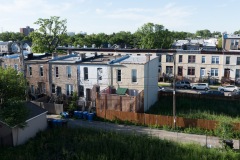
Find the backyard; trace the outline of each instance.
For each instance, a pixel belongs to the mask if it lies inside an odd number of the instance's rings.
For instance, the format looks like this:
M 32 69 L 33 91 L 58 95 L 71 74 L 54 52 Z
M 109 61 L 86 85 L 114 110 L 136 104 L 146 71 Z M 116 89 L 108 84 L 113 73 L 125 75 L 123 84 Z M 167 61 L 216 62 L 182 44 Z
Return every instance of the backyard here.
M 138 160 L 145 159 L 143 160 L 150 159 L 148 160 L 161 159 L 168 160 L 172 159 L 189 160 L 200 159 L 205 160 L 210 159 L 214 160 L 229 159 L 240 159 L 240 154 L 237 152 L 232 150 L 218 149 L 202 147 L 200 145 L 192 144 L 182 144 L 165 140 L 161 140 L 153 137 L 146 136 L 128 135 L 111 132 L 98 131 L 94 130 L 79 128 L 74 129 L 72 128 L 55 128 L 39 133 L 35 138 L 30 140 L 27 144 L 12 148 L 1 148 L 0 153 L 1 160 L 18 159 L 18 160 L 37 159 L 79 159 L 86 160 L 91 159 L 104 160 L 111 159 L 120 160 L 127 159 L 131 160 L 134 159 Z

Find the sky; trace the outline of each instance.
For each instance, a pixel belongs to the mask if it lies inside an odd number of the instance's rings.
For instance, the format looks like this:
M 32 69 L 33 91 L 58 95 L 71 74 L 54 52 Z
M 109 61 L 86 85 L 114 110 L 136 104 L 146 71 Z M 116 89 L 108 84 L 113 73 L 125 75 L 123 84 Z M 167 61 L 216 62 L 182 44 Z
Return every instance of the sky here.
M 132 33 L 136 32 L 138 28 L 149 22 L 162 25 L 167 29 L 171 31 L 181 31 L 194 33 L 198 30 L 208 29 L 212 32 L 217 31 L 231 33 L 240 30 L 239 10 L 240 4 L 240 0 L 0 0 L 0 12 L 1 16 L 0 21 L 0 33 L 8 31 L 9 32 L 19 32 L 21 28 L 28 26 L 37 30 L 39 26 L 33 23 L 40 18 L 48 19 L 52 16 L 59 16 L 61 20 L 66 19 L 67 21 L 67 31 L 76 33 L 85 32 L 88 34 L 101 33 L 112 34 L 113 32 L 128 31 Z

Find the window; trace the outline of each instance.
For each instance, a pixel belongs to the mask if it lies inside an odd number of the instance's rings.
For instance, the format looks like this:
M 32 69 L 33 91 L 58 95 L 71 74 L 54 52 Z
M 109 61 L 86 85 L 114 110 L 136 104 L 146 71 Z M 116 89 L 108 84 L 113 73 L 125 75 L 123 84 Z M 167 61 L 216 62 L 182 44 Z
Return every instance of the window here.
M 166 66 L 166 74 L 172 74 L 173 72 L 173 66 Z
M 166 55 L 166 62 L 173 62 L 173 55 Z
M 219 64 L 219 56 L 212 56 L 212 64 Z
M 117 80 L 118 82 L 121 81 L 121 70 L 119 68 L 117 71 Z
M 97 76 L 98 80 L 102 80 L 102 71 L 103 73 L 102 68 L 97 68 Z
M 43 76 L 43 66 L 41 64 L 40 69 L 40 76 Z
M 137 82 L 137 70 L 136 69 L 132 69 L 132 82 Z
M 195 63 L 195 56 L 193 55 L 189 55 L 188 58 L 188 63 Z
M 216 68 L 212 68 L 211 71 L 211 76 L 218 76 L 218 69 Z
M 240 78 L 240 69 L 236 69 L 236 76 L 234 77 L 239 78 Z
M 202 63 L 206 63 L 206 57 L 204 56 L 202 56 Z
M 179 55 L 179 63 L 183 62 L 182 61 L 182 55 Z
M 67 94 L 66 92 L 67 96 L 73 96 L 73 85 L 69 84 L 68 85 L 67 83 L 66 88 Z
M 237 57 L 237 65 L 240 65 L 240 57 Z
M 71 78 L 71 66 L 67 66 L 67 77 L 70 78 Z
M 161 55 L 157 55 L 159 56 L 159 62 L 161 62 Z
M 57 86 L 56 90 L 57 88 L 57 96 L 61 95 L 62 93 L 61 87 Z
M 56 90 L 55 85 L 56 84 L 52 84 L 52 93 L 55 93 L 56 92 L 55 88 Z
M 29 72 L 29 76 L 32 76 L 32 67 L 30 66 L 28 66 Z
M 14 68 L 17 72 L 18 68 L 18 64 L 14 64 Z
M 195 68 L 193 67 L 188 67 L 188 75 L 195 75 Z
M 230 64 L 230 56 L 227 56 L 226 59 L 226 64 Z
M 88 80 L 88 68 L 86 67 L 84 67 L 84 80 Z
M 59 70 L 57 66 L 55 68 L 55 77 L 59 77 Z

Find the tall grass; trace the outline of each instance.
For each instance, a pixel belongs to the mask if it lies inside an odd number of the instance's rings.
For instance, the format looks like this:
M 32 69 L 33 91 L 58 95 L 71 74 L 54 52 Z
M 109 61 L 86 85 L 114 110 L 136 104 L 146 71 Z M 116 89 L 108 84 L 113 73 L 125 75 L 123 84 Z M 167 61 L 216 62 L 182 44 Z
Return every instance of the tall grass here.
M 233 159 L 240 159 L 240 154 L 233 151 L 228 151 L 216 149 L 208 149 L 195 144 L 180 144 L 178 143 L 146 136 L 128 135 L 110 132 L 98 131 L 80 128 L 76 129 L 64 128 L 57 128 L 52 130 L 48 130 L 44 132 L 39 133 L 35 139 L 30 140 L 27 144 L 13 148 L 0 149 L 0 154 L 1 160 L 10 160 L 14 159 L 23 160 L 33 160 L 37 159 L 41 160 L 46 159 L 50 160 L 55 159 L 61 160 L 62 159 L 77 159 L 88 160 L 92 159 L 101 160 L 151 160 L 159 159 L 168 160 L 176 159 L 185 160 L 195 160 L 199 159 L 203 160 L 212 159 L 210 160 Z
M 176 97 L 176 112 L 177 116 L 188 118 L 206 119 L 213 120 L 218 120 L 227 119 L 233 122 L 240 122 L 240 101 L 223 100 L 207 99 L 202 99 L 191 97 L 192 98 L 186 97 Z M 153 105 L 147 113 L 153 114 L 157 114 L 166 115 L 172 116 L 173 100 L 172 96 L 164 96 L 160 98 L 158 102 Z

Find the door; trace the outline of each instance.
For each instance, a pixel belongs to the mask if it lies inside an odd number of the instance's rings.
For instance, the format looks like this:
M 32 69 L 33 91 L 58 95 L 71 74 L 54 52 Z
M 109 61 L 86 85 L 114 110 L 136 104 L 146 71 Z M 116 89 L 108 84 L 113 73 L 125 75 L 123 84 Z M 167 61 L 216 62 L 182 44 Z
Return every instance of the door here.
M 230 69 L 224 69 L 224 77 L 228 79 L 230 78 Z

